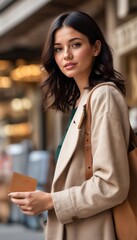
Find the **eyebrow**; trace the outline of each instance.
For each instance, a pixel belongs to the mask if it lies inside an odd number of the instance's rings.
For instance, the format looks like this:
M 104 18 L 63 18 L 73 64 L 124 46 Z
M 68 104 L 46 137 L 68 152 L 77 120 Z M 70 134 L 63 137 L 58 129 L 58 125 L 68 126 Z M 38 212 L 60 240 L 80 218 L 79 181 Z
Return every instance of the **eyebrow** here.
M 67 42 L 72 42 L 76 40 L 81 40 L 81 38 L 76 37 L 71 39 Z M 54 45 L 61 45 L 61 43 L 56 43 L 55 41 Z

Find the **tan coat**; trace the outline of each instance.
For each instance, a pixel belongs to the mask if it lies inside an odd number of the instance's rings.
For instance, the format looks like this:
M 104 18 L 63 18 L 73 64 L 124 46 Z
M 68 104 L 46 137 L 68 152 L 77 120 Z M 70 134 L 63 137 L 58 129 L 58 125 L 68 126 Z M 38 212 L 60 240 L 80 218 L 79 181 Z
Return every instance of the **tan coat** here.
M 81 129 L 78 128 L 80 122 L 82 118 L 83 107 L 90 93 L 87 89 L 84 93 L 78 108 L 71 123 L 63 144 L 57 163 L 52 189 L 52 194 L 54 205 L 54 210 L 50 210 L 48 219 L 46 240 L 115 240 L 115 236 L 111 208 L 120 203 L 126 198 L 129 187 L 129 176 L 127 152 L 129 137 L 129 129 L 128 110 L 123 96 L 113 86 L 105 85 L 95 89 L 92 94 L 91 101 L 92 122 L 91 129 L 92 134 L 91 139 L 92 145 L 93 167 L 93 177 L 85 182 L 85 167 L 83 146 L 84 138 L 84 120 Z

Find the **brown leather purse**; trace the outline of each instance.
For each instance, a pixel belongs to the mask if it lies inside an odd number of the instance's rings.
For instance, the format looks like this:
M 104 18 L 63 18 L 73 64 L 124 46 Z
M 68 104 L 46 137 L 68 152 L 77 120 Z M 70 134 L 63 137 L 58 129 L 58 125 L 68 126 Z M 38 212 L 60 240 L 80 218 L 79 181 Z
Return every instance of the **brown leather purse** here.
M 129 163 L 130 179 L 130 186 L 127 198 L 122 204 L 113 207 L 112 210 L 114 221 L 116 236 L 118 240 L 137 240 L 137 136 L 136 136 L 131 127 L 130 132 L 129 149 L 127 154 L 128 154 Z M 91 178 L 92 174 L 92 162 L 91 141 L 91 122 L 90 101 L 90 96 L 86 105 L 86 116 L 85 137 L 85 142 L 84 146 L 85 154 L 85 173 L 86 179 L 87 179 Z M 116 88 L 115 86 L 110 84 L 106 84 L 106 85 L 110 85 Z

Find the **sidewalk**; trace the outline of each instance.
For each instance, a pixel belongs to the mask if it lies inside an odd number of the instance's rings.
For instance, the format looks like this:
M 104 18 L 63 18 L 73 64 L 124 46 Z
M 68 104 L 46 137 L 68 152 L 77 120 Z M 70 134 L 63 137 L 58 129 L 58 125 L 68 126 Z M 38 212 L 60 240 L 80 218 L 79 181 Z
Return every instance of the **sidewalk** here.
M 32 240 L 30 239 L 35 240 L 45 240 L 44 234 L 43 230 L 37 230 L 39 231 L 28 229 L 30 228 L 27 228 L 20 224 L 0 224 L 0 240 Z

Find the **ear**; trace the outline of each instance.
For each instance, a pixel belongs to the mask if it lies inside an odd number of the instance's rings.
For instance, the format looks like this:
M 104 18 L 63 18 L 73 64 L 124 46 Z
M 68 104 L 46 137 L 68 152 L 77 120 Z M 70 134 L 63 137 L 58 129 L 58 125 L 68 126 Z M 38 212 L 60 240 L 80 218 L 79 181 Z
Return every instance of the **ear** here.
M 96 40 L 95 44 L 94 45 L 93 54 L 95 57 L 98 56 L 101 50 L 101 44 L 100 40 Z

